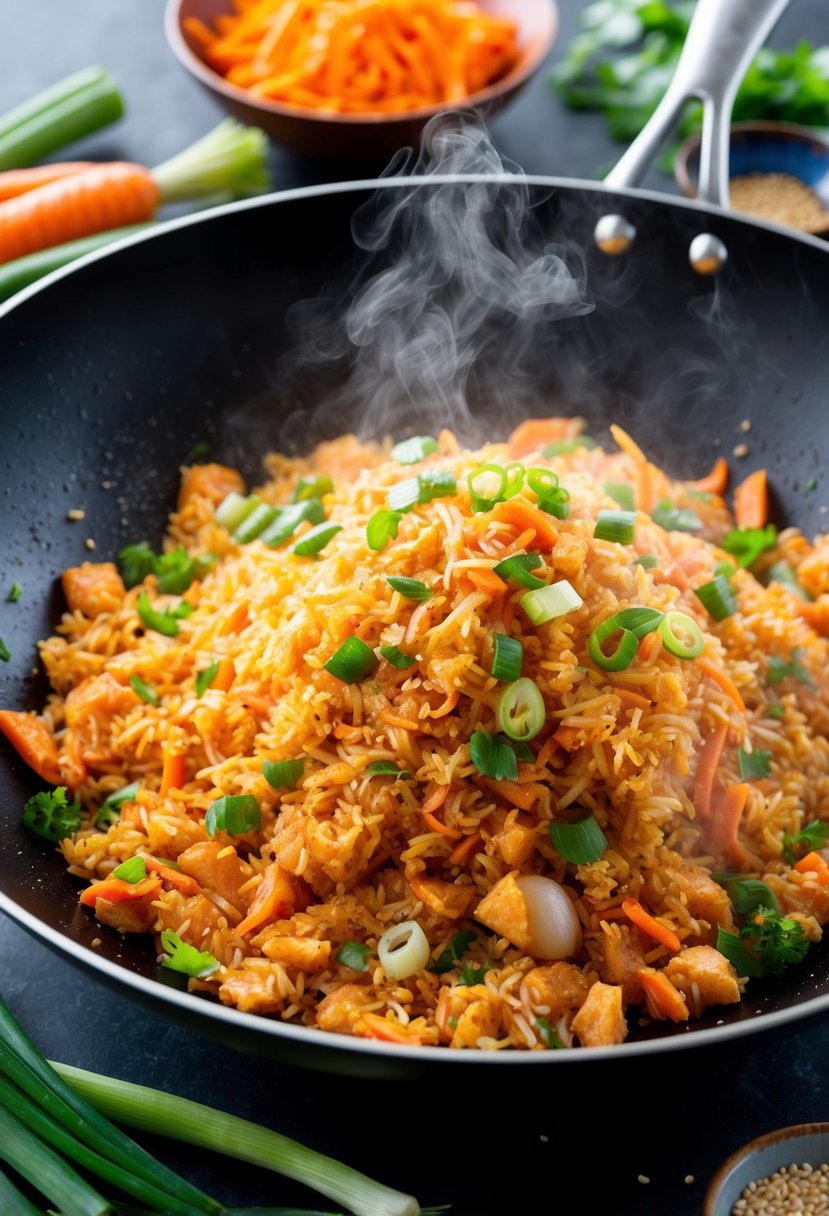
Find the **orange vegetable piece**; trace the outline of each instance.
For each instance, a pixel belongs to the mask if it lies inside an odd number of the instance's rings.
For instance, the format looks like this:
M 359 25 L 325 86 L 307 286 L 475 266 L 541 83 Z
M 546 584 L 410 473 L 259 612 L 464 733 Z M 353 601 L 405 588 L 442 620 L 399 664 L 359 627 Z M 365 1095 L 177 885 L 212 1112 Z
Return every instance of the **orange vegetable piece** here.
M 187 897 L 197 895 L 202 889 L 199 883 L 193 878 L 165 864 L 161 860 L 145 854 L 144 859 L 147 870 L 157 874 L 162 880 L 167 882 Z
M 686 483 L 689 488 L 701 493 L 712 493 L 722 497 L 727 486 L 729 470 L 727 460 L 723 457 L 718 457 L 708 475 L 700 479 Z
M 704 655 L 694 660 L 701 671 L 715 682 L 726 695 L 730 697 L 741 713 L 746 713 L 745 703 L 739 690 L 727 674 L 709 658 Z
M 480 832 L 476 832 L 466 837 L 457 844 L 450 854 L 449 860 L 451 865 L 461 865 L 465 863 L 477 849 L 482 842 L 482 837 Z
M 295 898 L 294 889 L 288 877 L 277 863 L 273 862 L 268 867 L 262 881 L 256 889 L 248 914 L 235 929 L 238 934 L 244 935 L 268 923 L 291 916 L 294 910 Z
M 207 499 L 217 507 L 230 492 L 245 494 L 245 483 L 238 471 L 228 466 L 216 463 L 189 466 L 183 470 L 177 505 L 180 512 L 193 498 L 199 496 Z
M 220 691 L 227 692 L 231 686 L 235 678 L 236 673 L 234 664 L 232 658 L 227 657 L 220 660 L 216 675 L 211 683 L 211 687 Z
M 530 811 L 537 801 L 546 791 L 546 787 L 538 782 L 529 782 L 521 784 L 507 779 L 497 780 L 487 779 L 486 785 L 512 805 L 524 811 Z
M 558 532 L 546 514 L 523 498 L 517 497 L 497 504 L 493 509 L 493 515 L 498 520 L 512 525 L 517 531 L 522 532 L 527 528 L 535 533 L 535 541 L 543 549 L 553 549 L 558 539 Z
M 462 572 L 476 588 L 485 591 L 493 597 L 501 595 L 507 590 L 507 583 L 498 576 L 493 570 L 484 568 L 465 568 Z
M 539 419 L 528 419 L 520 424 L 510 435 L 508 441 L 508 452 L 511 459 L 520 460 L 525 456 L 541 450 L 547 445 L 569 439 L 577 438 L 580 432 L 580 423 L 573 419 L 561 417 Z
M 636 973 L 641 983 L 648 1009 L 652 1017 L 659 1020 L 669 1020 L 676 1022 L 687 1020 L 689 1016 L 689 1011 L 683 996 L 663 972 L 647 967 L 639 967 Z
M 163 798 L 174 788 L 180 788 L 184 782 L 185 770 L 185 759 L 183 754 L 170 747 L 164 747 L 163 752 L 163 762 L 161 784 L 159 790 L 159 796 Z
M 26 764 L 48 783 L 55 785 L 61 782 L 62 776 L 58 760 L 58 750 L 55 741 L 42 720 L 33 712 L 28 713 L 8 710 L 0 710 L 0 730 L 6 737 Z
M 711 812 L 713 793 L 717 769 L 721 759 L 729 729 L 727 723 L 720 723 L 707 738 L 701 752 L 694 784 L 693 801 L 697 815 L 702 819 L 707 818 Z
M 735 522 L 739 528 L 750 529 L 762 529 L 768 521 L 768 491 L 766 470 L 761 468 L 750 474 L 734 490 L 734 504 Z
M 799 860 L 792 868 L 800 873 L 806 874 L 811 872 L 815 873 L 817 882 L 821 885 L 829 885 L 829 865 L 819 852 L 812 851 Z
M 110 877 L 98 882 L 94 883 L 81 892 L 78 900 L 85 906 L 94 907 L 98 899 L 102 899 L 113 903 L 142 898 L 159 888 L 162 884 L 158 877 L 148 877 L 137 883 L 130 883 L 120 879 Z
M 624 913 L 633 923 L 647 935 L 674 953 L 678 952 L 681 946 L 680 939 L 674 931 L 663 924 L 646 910 L 636 898 L 629 896 L 623 900 L 621 907 Z
M 738 783 L 727 787 L 717 802 L 712 815 L 712 838 L 714 845 L 725 852 L 731 864 L 738 865 L 746 860 L 745 852 L 738 839 L 738 829 L 751 787 L 746 783 Z

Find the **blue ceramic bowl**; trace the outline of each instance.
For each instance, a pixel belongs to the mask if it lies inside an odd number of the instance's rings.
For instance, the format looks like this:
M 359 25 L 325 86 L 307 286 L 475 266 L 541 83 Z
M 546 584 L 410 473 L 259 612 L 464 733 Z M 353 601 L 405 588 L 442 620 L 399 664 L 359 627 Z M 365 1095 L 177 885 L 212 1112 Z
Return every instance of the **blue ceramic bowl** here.
M 829 210 L 829 131 L 789 123 L 760 120 L 733 124 L 731 130 L 730 155 L 730 175 L 734 177 L 759 172 L 783 173 L 799 178 L 811 187 L 825 207 Z M 685 197 L 696 197 L 700 142 L 699 136 L 692 136 L 681 144 L 675 159 L 675 179 Z
M 793 1125 L 772 1131 L 749 1142 L 725 1160 L 711 1180 L 703 1202 L 702 1216 L 730 1216 L 734 1205 L 751 1182 L 759 1182 L 781 1169 L 808 1164 L 815 1168 L 829 1161 L 829 1123 L 821 1122 Z

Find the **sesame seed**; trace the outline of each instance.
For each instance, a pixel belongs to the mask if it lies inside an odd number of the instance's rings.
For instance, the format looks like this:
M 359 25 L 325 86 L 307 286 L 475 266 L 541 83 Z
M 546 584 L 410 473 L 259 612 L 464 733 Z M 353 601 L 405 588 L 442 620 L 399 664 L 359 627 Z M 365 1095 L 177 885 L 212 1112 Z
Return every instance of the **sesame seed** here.
M 549 1136 L 545 1134 L 540 1134 L 539 1138 L 541 1142 L 545 1143 L 549 1143 Z
M 749 419 L 745 419 L 740 422 L 739 429 L 744 433 L 748 433 L 751 429 L 751 422 Z
M 740 443 L 733 448 L 733 455 L 738 458 L 745 458 L 749 453 L 749 449 L 748 445 L 744 443 Z
M 827 1216 L 829 1212 L 829 1164 L 823 1163 L 817 1167 L 804 1163 L 781 1168 L 769 1176 L 749 1183 L 731 1210 L 731 1216 L 790 1216 L 795 1212 L 802 1216 Z
M 86 538 L 85 543 L 85 547 L 90 551 L 95 549 L 95 545 L 96 543 L 93 538 L 89 537 L 91 538 Z
M 79 508 L 74 508 L 67 511 L 67 519 L 71 521 L 79 521 L 85 519 L 85 511 Z
M 640 1184 L 645 1185 L 650 1184 L 650 1178 L 643 1174 L 638 1174 L 637 1180 Z
M 695 1179 L 694 1175 L 688 1173 L 684 1179 L 685 1184 L 690 1185 L 694 1183 Z

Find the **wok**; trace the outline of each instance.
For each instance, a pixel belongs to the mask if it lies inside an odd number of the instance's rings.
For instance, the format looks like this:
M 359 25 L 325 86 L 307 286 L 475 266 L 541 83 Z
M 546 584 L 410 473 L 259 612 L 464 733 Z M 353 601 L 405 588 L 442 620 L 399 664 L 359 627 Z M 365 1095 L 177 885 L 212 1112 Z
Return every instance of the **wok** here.
M 335 395 L 349 377 L 349 358 L 284 362 L 297 345 L 297 302 L 322 299 L 347 300 L 396 257 L 393 243 L 366 256 L 354 243 L 354 214 L 445 198 L 482 201 L 495 227 L 520 195 L 536 241 L 554 242 L 593 302 L 593 310 L 566 317 L 539 310 L 518 377 L 503 375 L 497 308 L 466 384 L 469 412 L 455 421 L 466 438 L 501 437 L 523 414 L 578 412 L 601 443 L 611 422 L 622 424 L 674 476 L 696 477 L 745 440 L 742 472 L 765 464 L 774 486 L 776 519 L 813 534 L 825 526 L 823 494 L 809 491 L 827 435 L 825 400 L 829 304 L 829 247 L 815 239 L 739 218 L 716 204 L 670 199 L 620 183 L 626 173 L 634 181 L 653 150 L 633 147 L 606 185 L 554 178 L 468 173 L 324 185 L 241 202 L 174 221 L 53 275 L 0 309 L 0 474 L 4 578 L 25 585 L 25 601 L 2 612 L 2 634 L 13 657 L 0 669 L 0 705 L 40 708 L 47 688 L 34 668 L 37 640 L 52 633 L 62 608 L 58 577 L 63 567 L 87 558 L 86 537 L 102 561 L 132 539 L 158 543 L 177 488 L 179 468 L 200 444 L 256 481 L 264 451 L 287 445 L 301 451 L 324 434 L 376 426 Z M 313 1068 L 363 1075 L 403 1076 L 437 1068 L 506 1070 L 669 1052 L 722 1042 L 829 1010 L 829 946 L 813 946 L 808 963 L 777 979 L 753 983 L 739 1008 L 714 1009 L 692 1027 L 635 1026 L 621 1047 L 542 1053 L 467 1053 L 376 1044 L 306 1030 L 231 1010 L 160 983 L 151 944 L 107 931 L 77 905 L 77 885 L 51 847 L 20 825 L 20 807 L 39 785 L 2 739 L 0 801 L 4 840 L 0 874 L 0 907 L 49 946 L 138 1001 L 238 1048 Z M 750 1 L 735 8 L 755 22 L 753 43 L 743 28 L 715 87 L 695 86 L 731 113 L 728 83 L 783 5 Z M 595 246 L 593 229 L 607 215 L 622 216 L 637 234 L 627 253 L 612 258 Z M 717 275 L 701 276 L 689 265 L 689 245 L 702 234 L 725 245 L 729 256 Z M 398 436 L 424 421 L 423 400 L 399 400 L 390 425 Z M 706 188 L 724 197 L 723 149 L 708 139 Z M 311 402 L 337 399 L 337 414 L 320 415 Z M 732 22 L 731 7 L 717 0 L 717 13 Z M 76 506 L 86 511 L 82 523 L 66 518 Z

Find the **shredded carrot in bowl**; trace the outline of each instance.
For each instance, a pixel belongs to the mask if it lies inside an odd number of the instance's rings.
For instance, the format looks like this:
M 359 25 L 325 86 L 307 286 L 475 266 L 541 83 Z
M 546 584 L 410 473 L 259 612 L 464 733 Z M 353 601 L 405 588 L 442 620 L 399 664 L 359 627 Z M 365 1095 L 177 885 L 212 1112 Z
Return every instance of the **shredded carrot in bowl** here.
M 392 113 L 463 102 L 507 74 L 519 60 L 516 22 L 484 12 L 473 0 L 232 0 L 232 11 L 217 18 L 213 29 L 197 18 L 187 18 L 182 24 L 207 64 L 233 84 L 249 92 L 253 98 L 276 101 L 324 113 Z

